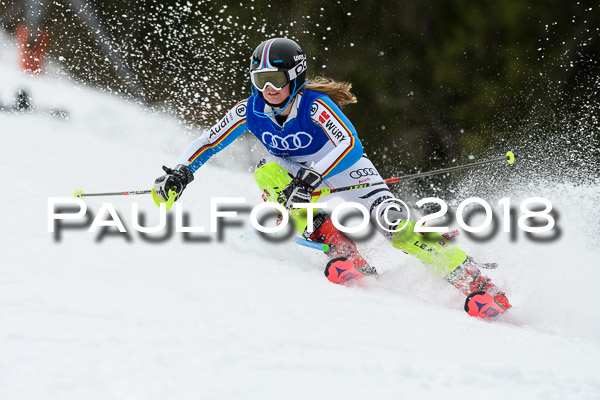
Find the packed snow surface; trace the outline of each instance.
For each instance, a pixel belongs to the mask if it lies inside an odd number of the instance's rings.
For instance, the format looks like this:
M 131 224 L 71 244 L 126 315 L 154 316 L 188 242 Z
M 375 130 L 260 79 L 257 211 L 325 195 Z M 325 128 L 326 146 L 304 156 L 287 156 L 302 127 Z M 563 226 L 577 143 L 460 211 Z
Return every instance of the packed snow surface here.
M 597 235 L 599 187 L 575 182 L 552 185 L 531 182 L 487 199 L 493 206 L 502 197 L 510 197 L 516 204 L 525 197 L 538 196 L 550 199 L 558 216 L 556 237 L 545 242 L 532 240 L 519 231 L 514 238 L 500 230 L 487 241 L 475 241 L 463 235 L 456 243 L 481 261 L 498 261 L 500 268 L 486 273 L 507 292 L 514 308 L 493 322 L 470 318 L 462 309 L 464 297 L 420 263 L 392 247 L 384 238 L 374 237 L 360 244 L 362 252 L 383 274 L 351 286 L 333 285 L 322 276 L 326 256 L 288 241 L 272 244 L 251 233 L 248 213 L 239 213 L 240 226 L 225 225 L 223 238 L 209 232 L 211 197 L 245 197 L 248 208 L 262 201 L 248 166 L 236 166 L 237 154 L 249 153 L 248 139 L 227 149 L 199 171 L 180 201 L 193 226 L 205 226 L 206 234 L 159 233 L 152 240 L 133 230 L 131 203 L 137 203 L 149 226 L 158 222 L 158 211 L 149 196 L 87 197 L 88 215 L 96 216 L 103 202 L 110 202 L 122 218 L 128 234 L 88 232 L 90 220 L 65 221 L 70 228 L 48 233 L 48 198 L 71 198 L 75 188 L 89 193 L 150 189 L 163 164 L 173 167 L 192 136 L 200 133 L 162 115 L 153 114 L 113 96 L 76 84 L 56 72 L 37 78 L 17 73 L 16 52 L 6 39 L 0 49 L 0 97 L 5 104 L 12 101 L 16 89 L 27 87 L 37 108 L 52 107 L 67 109 L 71 118 L 62 121 L 39 112 L 28 114 L 0 112 L 0 164 L 4 182 L 0 203 L 0 399 L 252 399 L 481 398 L 600 399 L 600 313 L 596 290 L 599 280 Z

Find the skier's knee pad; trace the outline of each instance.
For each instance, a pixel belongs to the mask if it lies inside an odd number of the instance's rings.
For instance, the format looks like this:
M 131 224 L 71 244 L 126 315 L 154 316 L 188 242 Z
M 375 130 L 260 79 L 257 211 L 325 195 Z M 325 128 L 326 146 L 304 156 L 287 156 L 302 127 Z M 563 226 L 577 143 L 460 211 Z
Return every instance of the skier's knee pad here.
M 437 274 L 443 277 L 447 276 L 466 260 L 467 256 L 464 251 L 450 243 L 446 238 L 435 232 L 415 232 L 415 222 L 407 219 L 409 214 L 403 203 L 386 196 L 377 200 L 371 208 L 371 217 L 374 221 L 378 230 L 391 240 L 393 246 L 431 266 Z M 395 232 L 400 226 L 405 226 L 402 230 Z
M 459 248 L 453 245 L 445 238 L 438 233 L 434 232 L 415 232 L 415 223 L 409 220 L 403 229 L 393 234 L 391 238 L 393 246 L 415 257 L 421 261 L 432 266 L 435 272 L 442 277 L 446 277 L 451 273 L 467 259 L 467 254 Z
M 274 162 L 267 162 L 264 158 L 257 164 L 257 168 L 255 172 L 255 179 L 260 188 L 265 201 L 269 201 L 278 202 L 279 195 L 283 188 L 291 182 L 292 178 L 290 174 L 280 165 Z
M 259 162 L 257 170 L 255 172 L 255 179 L 261 189 L 263 200 L 272 202 L 279 203 L 279 198 L 281 191 L 292 181 L 292 177 L 280 164 L 273 162 L 267 162 L 263 164 Z M 306 209 L 294 209 L 288 212 L 295 226 L 298 233 L 302 234 L 306 228 L 307 224 L 307 220 Z

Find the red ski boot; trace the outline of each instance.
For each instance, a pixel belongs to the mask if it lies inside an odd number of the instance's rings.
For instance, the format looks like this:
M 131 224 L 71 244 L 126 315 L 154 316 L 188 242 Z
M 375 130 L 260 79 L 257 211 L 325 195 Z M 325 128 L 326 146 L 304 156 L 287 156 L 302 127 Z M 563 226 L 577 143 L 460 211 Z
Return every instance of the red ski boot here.
M 479 291 L 471 294 L 466 298 L 464 309 L 469 315 L 482 318 L 490 318 L 505 312 L 507 308 L 505 308 L 497 299 L 500 295 L 505 302 L 509 306 L 507 298 L 503 294 L 492 297 L 492 295 L 483 291 Z
M 481 273 L 479 267 L 486 268 L 496 268 L 496 264 L 476 264 L 471 257 L 468 257 L 463 264 L 454 270 L 446 279 L 468 297 L 465 304 L 465 310 L 471 315 L 486 318 L 495 316 L 512 307 L 511 306 L 504 292 L 500 291 L 491 281 L 490 279 Z
M 338 257 L 330 260 L 326 267 L 324 272 L 329 281 L 336 283 L 343 283 L 347 282 L 351 280 L 359 279 L 367 275 L 354 265 L 353 262 L 344 257 Z
M 330 218 L 325 214 L 319 213 L 314 218 L 314 224 L 315 230 L 308 238 L 315 242 L 327 244 L 331 249 L 326 253 L 331 260 L 327 265 L 325 271 L 325 275 L 331 282 L 338 283 L 343 283 L 354 279 L 358 279 L 366 275 L 372 275 L 377 274 L 376 268 L 370 266 L 367 262 L 360 254 L 355 243 L 343 233 L 336 228 Z

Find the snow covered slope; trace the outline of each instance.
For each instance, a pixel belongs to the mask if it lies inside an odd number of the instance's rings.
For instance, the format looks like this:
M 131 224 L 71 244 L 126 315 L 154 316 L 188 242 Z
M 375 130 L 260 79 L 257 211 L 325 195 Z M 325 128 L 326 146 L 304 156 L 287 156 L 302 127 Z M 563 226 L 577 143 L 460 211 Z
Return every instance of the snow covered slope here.
M 224 241 L 208 233 L 205 240 L 188 241 L 177 233 L 151 243 L 132 229 L 130 204 L 136 201 L 151 225 L 159 219 L 149 196 L 86 199 L 89 209 L 96 213 L 103 201 L 111 201 L 130 230 L 128 235 L 99 235 L 80 229 L 61 230 L 60 240 L 46 230 L 48 197 L 69 197 L 75 188 L 93 192 L 147 189 L 161 173 L 160 165 L 173 165 L 188 142 L 187 131 L 175 121 L 53 75 L 31 79 L 14 71 L 16 51 L 5 39 L 0 46 L 0 96 L 6 103 L 19 87 L 28 87 L 36 104 L 68 108 L 72 117 L 65 122 L 42 115 L 0 114 L 0 167 L 3 175 L 0 220 L 0 399 L 240 399 L 491 398 L 585 399 L 600 398 L 600 313 L 596 293 L 599 279 L 597 237 L 599 186 L 576 184 L 550 185 L 534 182 L 501 194 L 517 201 L 533 195 L 550 198 L 559 214 L 560 239 L 541 243 L 500 233 L 484 243 L 461 237 L 457 244 L 484 261 L 499 261 L 501 268 L 488 274 L 507 291 L 514 307 L 505 317 L 491 322 L 472 319 L 462 309 L 463 296 L 420 264 L 376 237 L 360 246 L 383 275 L 351 287 L 331 285 L 323 276 L 324 255 L 290 243 L 271 244 L 257 238 L 238 239 L 249 227 L 226 227 Z M 181 201 L 194 226 L 209 227 L 210 197 L 246 197 L 249 206 L 261 202 L 251 173 L 223 166 L 232 160 L 236 149 L 226 149 L 220 156 L 220 167 L 212 163 L 199 171 Z

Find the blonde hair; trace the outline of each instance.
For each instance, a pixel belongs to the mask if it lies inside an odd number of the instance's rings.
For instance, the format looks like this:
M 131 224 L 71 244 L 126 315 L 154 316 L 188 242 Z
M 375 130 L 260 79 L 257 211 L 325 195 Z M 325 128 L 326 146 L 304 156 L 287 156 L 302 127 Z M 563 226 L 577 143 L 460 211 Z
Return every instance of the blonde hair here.
M 347 104 L 356 103 L 358 99 L 349 91 L 352 87 L 351 83 L 341 82 L 337 82 L 331 79 L 319 76 L 307 81 L 304 87 L 309 90 L 317 91 L 328 95 L 340 108 Z

